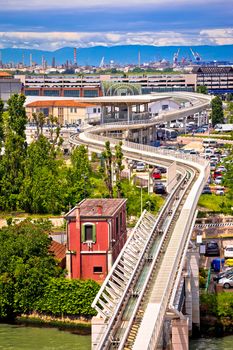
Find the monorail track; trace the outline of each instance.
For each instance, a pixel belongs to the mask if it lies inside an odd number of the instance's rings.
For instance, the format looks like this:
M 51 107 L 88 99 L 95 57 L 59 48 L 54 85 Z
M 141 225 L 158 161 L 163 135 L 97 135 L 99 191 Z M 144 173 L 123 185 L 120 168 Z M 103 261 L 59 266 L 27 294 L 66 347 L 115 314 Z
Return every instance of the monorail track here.
M 137 350 L 146 349 L 155 349 L 160 333 L 167 308 L 173 307 L 168 303 L 174 293 L 178 275 L 182 269 L 183 259 L 187 249 L 187 242 L 190 236 L 190 230 L 195 213 L 197 201 L 207 178 L 209 170 L 207 162 L 194 156 L 187 156 L 177 152 L 159 151 L 150 146 L 134 144 L 123 140 L 122 150 L 125 156 L 131 159 L 141 160 L 152 165 L 162 164 L 168 167 L 174 160 L 177 164 L 178 179 L 177 183 L 156 218 L 145 210 L 103 284 L 93 303 L 96 310 L 103 321 L 103 330 L 93 348 L 98 350 L 111 349 Z M 106 140 L 110 141 L 113 152 L 118 140 L 97 135 L 105 130 L 103 126 L 79 135 L 73 135 L 70 141 L 74 144 L 85 144 L 98 151 L 103 151 Z

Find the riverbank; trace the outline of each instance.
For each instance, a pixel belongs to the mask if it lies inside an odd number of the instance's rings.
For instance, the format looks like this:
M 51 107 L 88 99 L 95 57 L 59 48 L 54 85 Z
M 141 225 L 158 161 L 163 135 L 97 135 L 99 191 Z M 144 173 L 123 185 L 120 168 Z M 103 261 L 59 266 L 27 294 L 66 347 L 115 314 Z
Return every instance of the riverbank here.
M 91 335 L 91 321 L 90 319 L 70 317 L 61 317 L 63 318 L 53 316 L 43 315 L 37 313 L 33 313 L 29 315 L 23 315 L 16 317 L 15 321 L 14 323 L 19 325 L 35 327 L 57 328 L 60 330 L 69 331 L 74 334 L 85 335 Z
M 206 293 L 201 294 L 200 303 L 201 301 L 200 308 L 201 317 L 200 322 L 200 329 L 201 335 L 212 337 L 221 337 L 233 334 L 233 292 L 221 292 L 219 293 L 214 293 L 204 294 Z

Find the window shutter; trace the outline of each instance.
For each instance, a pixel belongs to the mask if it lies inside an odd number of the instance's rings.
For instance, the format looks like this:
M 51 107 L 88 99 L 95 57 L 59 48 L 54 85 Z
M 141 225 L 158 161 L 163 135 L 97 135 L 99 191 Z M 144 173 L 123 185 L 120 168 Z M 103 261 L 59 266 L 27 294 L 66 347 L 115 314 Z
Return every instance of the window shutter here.
M 96 225 L 93 225 L 92 238 L 93 242 L 96 243 Z
M 86 225 L 82 224 L 81 233 L 81 242 L 85 242 L 85 226 Z

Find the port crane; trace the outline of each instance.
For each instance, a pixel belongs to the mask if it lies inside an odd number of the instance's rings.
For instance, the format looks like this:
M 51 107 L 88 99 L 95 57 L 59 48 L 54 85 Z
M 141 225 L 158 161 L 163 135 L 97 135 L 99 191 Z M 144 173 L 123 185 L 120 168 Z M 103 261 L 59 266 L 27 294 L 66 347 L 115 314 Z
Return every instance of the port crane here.
M 104 66 L 104 58 L 103 56 L 100 62 L 99 67 L 99 68 L 103 68 Z
M 196 62 L 200 62 L 201 61 L 201 57 L 199 53 L 198 52 L 194 52 L 191 47 L 190 50 Z
M 173 58 L 173 63 L 174 67 L 176 64 L 177 66 L 179 53 L 180 51 L 180 47 L 177 51 L 177 52 L 174 53 Z

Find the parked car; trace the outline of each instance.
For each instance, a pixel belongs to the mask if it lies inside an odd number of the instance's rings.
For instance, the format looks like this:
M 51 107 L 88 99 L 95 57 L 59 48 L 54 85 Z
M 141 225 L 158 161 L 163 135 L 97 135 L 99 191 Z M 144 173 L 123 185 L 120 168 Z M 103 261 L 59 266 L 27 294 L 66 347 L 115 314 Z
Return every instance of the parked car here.
M 224 271 L 219 273 L 215 276 L 214 275 L 213 280 L 217 282 L 221 279 L 225 277 L 232 276 L 233 276 L 233 270 L 232 268 L 228 268 L 228 269 Z
M 222 176 L 217 176 L 214 181 L 216 185 L 217 184 L 218 185 L 222 183 L 222 178 L 223 180 Z
M 160 171 L 161 174 L 163 174 L 167 173 L 167 169 L 163 167 L 159 166 L 158 166 L 155 168 L 159 171 Z
M 206 250 L 205 255 L 208 256 L 220 256 L 220 250 L 217 242 L 215 241 L 210 241 L 206 243 Z
M 222 286 L 223 288 L 228 289 L 232 287 L 233 287 L 233 275 L 231 276 L 224 277 L 218 281 L 218 284 Z
M 224 189 L 216 189 L 216 190 L 215 194 L 219 196 L 221 196 L 225 195 L 225 193 Z
M 154 189 L 153 189 L 156 194 L 162 194 L 162 195 L 166 194 L 166 189 L 164 184 L 160 182 L 155 182 L 154 187 Z
M 210 169 L 211 171 L 215 171 L 216 169 L 216 164 L 214 162 L 210 162 Z
M 225 172 L 228 170 L 223 166 L 219 166 L 216 171 Z
M 211 162 L 218 163 L 219 162 L 219 158 L 214 155 L 211 155 L 210 158 Z
M 141 162 L 137 162 L 136 167 L 136 171 L 141 172 L 141 171 L 145 171 L 146 169 L 145 164 Z
M 220 171 L 216 171 L 218 170 L 214 171 L 213 178 L 215 179 L 220 176 L 222 176 L 222 172 Z
M 224 249 L 224 257 L 227 258 L 233 258 L 233 245 L 227 245 Z
M 212 192 L 209 186 L 205 186 L 202 191 L 202 194 L 212 194 Z
M 161 172 L 159 170 L 156 169 L 152 172 L 151 177 L 154 179 L 161 179 Z

